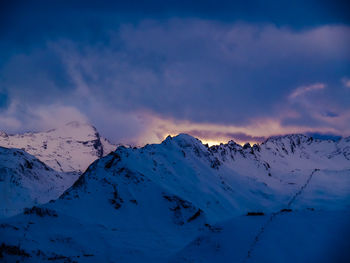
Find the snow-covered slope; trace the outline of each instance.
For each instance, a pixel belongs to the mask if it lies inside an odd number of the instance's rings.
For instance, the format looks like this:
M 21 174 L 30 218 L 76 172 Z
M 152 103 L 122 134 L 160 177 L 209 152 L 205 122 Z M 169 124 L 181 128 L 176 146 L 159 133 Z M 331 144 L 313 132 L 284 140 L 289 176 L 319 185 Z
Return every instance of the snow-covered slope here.
M 219 248 L 202 246 L 198 239 L 211 239 L 213 234 L 225 232 L 220 240 L 220 246 L 236 246 L 241 249 L 237 258 L 243 261 L 253 260 L 253 256 L 265 256 L 259 252 L 260 244 L 264 239 L 260 230 L 277 224 L 276 230 L 284 232 L 288 222 L 298 219 L 288 230 L 300 236 L 309 234 L 308 228 L 299 226 L 311 223 L 319 215 L 326 220 L 331 212 L 336 214 L 335 218 L 343 219 L 350 207 L 350 164 L 346 152 L 350 140 L 344 139 L 339 142 L 313 140 L 305 136 L 297 135 L 272 138 L 260 145 L 242 147 L 233 142 L 209 148 L 193 137 L 183 134 L 175 137 L 169 137 L 161 144 L 135 148 L 120 147 L 114 152 L 94 162 L 82 176 L 57 201 L 29 210 L 24 214 L 0 222 L 2 247 L 0 251 L 6 260 L 20 260 L 24 262 L 35 262 L 55 260 L 63 262 L 164 262 L 170 260 L 177 262 L 202 262 L 201 253 L 207 252 L 215 256 Z M 266 243 L 261 248 L 274 246 L 279 250 L 285 250 L 286 262 L 294 262 L 288 259 L 288 253 L 297 253 L 297 248 L 288 250 L 285 246 L 297 244 L 286 240 L 280 244 Z M 235 262 L 231 252 L 224 250 L 220 257 Z M 265 216 L 250 217 L 245 214 L 263 212 Z M 272 235 L 269 242 L 275 242 L 279 238 Z M 278 256 L 276 261 L 269 262 L 281 262 Z
M 273 215 L 269 214 L 262 216 L 251 217 L 245 216 L 236 217 L 226 222 L 222 223 L 216 232 L 210 231 L 206 231 L 194 239 L 185 248 L 174 255 L 170 256 L 169 262 L 173 263 L 184 262 L 209 263 L 215 262 L 260 263 L 292 263 L 296 262 L 301 263 L 348 263 L 350 258 L 349 241 L 350 227 L 349 223 L 350 213 L 349 211 L 298 210 L 300 211 L 284 212 L 279 214 L 271 219 Z
M 31 207 L 34 205 L 45 203 L 53 199 L 57 199 L 63 192 L 65 190 L 75 182 L 71 181 L 77 177 L 75 176 L 66 176 L 61 172 L 55 171 L 33 156 L 19 149 L 9 149 L 0 147 L 0 217 L 7 217 L 22 212 L 25 207 Z
M 87 124 L 76 122 L 71 122 L 62 127 L 44 132 L 9 135 L 3 132 L 0 133 L 0 146 L 8 148 L 17 148 L 22 149 L 38 158 L 52 168 L 58 171 L 71 172 L 73 171 L 82 173 L 94 160 L 102 157 L 115 150 L 116 146 L 107 141 L 106 139 L 100 136 L 95 127 Z

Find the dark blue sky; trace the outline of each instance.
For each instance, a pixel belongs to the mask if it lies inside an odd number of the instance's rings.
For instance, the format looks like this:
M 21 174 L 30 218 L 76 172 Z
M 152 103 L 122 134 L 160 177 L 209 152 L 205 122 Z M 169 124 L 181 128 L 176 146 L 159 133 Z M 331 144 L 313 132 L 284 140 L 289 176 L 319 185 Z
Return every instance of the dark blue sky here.
M 0 129 L 10 132 L 48 129 L 74 119 L 91 122 L 104 134 L 115 142 L 143 143 L 156 141 L 169 133 L 188 132 L 207 141 L 226 140 L 233 137 L 237 140 L 259 141 L 266 136 L 294 132 L 330 133 L 350 136 L 350 30 L 349 7 L 345 1 L 245 1 L 1 1 L 0 13 Z

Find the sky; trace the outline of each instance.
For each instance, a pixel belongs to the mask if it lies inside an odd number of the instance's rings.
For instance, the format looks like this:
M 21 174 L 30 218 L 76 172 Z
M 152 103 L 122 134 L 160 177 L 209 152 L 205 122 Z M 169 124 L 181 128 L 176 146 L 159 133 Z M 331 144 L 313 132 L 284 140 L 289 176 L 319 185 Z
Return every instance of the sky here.
M 71 121 L 90 122 L 104 135 L 113 142 L 141 145 L 160 141 L 169 134 L 188 133 L 212 144 L 233 139 L 238 142 L 260 142 L 269 136 L 293 133 L 303 133 L 340 136 L 350 136 L 350 23 L 349 6 L 346 1 L 216 1 L 54 1 L 13 1 L 5 0 L 0 3 L 0 130 L 10 133 L 45 130 L 57 127 Z

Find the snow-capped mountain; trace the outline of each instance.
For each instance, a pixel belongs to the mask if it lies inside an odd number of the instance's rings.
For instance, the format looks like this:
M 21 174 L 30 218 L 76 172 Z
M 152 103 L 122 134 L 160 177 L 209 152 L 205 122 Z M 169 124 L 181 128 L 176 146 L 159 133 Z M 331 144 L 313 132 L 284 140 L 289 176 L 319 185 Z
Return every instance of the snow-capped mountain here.
M 36 262 L 56 260 L 64 262 L 210 262 L 217 257 L 223 262 L 308 262 L 329 244 L 326 237 L 334 234 L 331 222 L 312 228 L 312 222 L 332 220 L 344 227 L 350 206 L 350 163 L 347 152 L 350 144 L 349 137 L 338 142 L 317 140 L 301 135 L 294 135 L 271 138 L 260 145 L 246 145 L 242 147 L 232 141 L 218 146 L 208 147 L 189 135 L 182 134 L 175 137 L 169 137 L 160 144 L 148 145 L 142 148 L 126 148 L 121 146 L 115 151 L 91 164 L 85 173 L 58 199 L 45 205 L 26 210 L 24 214 L 0 221 L 1 242 L 0 256 L 9 261 Z M 298 249 L 299 241 L 297 237 L 310 235 L 308 241 L 323 236 L 308 249 Z M 343 240 L 336 240 L 340 246 Z M 288 233 L 294 238 L 289 240 Z
M 17 148 L 22 149 L 35 156 L 40 160 L 55 170 L 65 172 L 82 172 L 95 160 L 102 157 L 115 150 L 116 146 L 112 144 L 107 140 L 99 135 L 95 127 L 88 124 L 76 122 L 71 122 L 60 128 L 50 130 L 46 132 L 30 133 L 8 135 L 4 132 L 0 132 L 0 146 L 8 148 Z
M 30 207 L 34 205 L 45 203 L 53 199 L 57 199 L 60 194 L 74 183 L 82 172 L 95 160 L 114 150 L 116 146 L 113 145 L 103 138 L 99 134 L 93 126 L 76 122 L 71 122 L 60 128 L 45 132 L 20 134 L 16 135 L 8 135 L 2 131 L 0 134 L 0 145 L 12 149 L 1 148 L 0 167 L 1 184 L 2 189 L 0 199 L 0 217 L 7 217 L 22 212 L 25 207 Z
M 31 207 L 34 205 L 45 203 L 53 199 L 57 199 L 66 189 L 74 183 L 75 176 L 67 176 L 61 172 L 54 171 L 54 170 L 33 156 L 19 149 L 9 149 L 0 147 L 0 217 L 6 217 L 23 212 L 24 207 Z

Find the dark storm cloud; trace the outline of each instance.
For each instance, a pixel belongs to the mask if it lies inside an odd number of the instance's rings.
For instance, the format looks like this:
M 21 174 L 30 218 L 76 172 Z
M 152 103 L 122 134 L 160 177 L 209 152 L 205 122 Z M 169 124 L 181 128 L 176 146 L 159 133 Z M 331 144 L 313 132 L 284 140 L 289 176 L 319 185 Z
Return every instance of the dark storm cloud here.
M 52 102 L 56 101 L 59 97 L 66 96 L 68 91 L 73 88 L 65 67 L 60 57 L 49 49 L 34 49 L 29 53 L 22 53 L 14 55 L 11 58 L 1 71 L 1 75 L 0 79 L 1 83 L 1 87 L 11 95 L 11 97 L 21 99 L 27 102 L 37 103 Z
M 116 1 L 76 0 L 75 1 L 55 0 L 47 1 L 43 0 L 25 1 L 25 0 L 2 1 L 2 22 L 8 22 L 22 27 L 34 25 L 39 27 L 31 30 L 39 33 L 41 29 L 45 35 L 49 35 L 48 29 L 61 33 L 78 32 L 77 27 L 88 26 L 97 28 L 101 25 L 92 23 L 109 19 L 109 15 L 120 21 L 136 21 L 147 18 L 158 19 L 165 19 L 171 17 L 194 17 L 224 21 L 229 21 L 266 22 L 278 25 L 287 25 L 295 27 L 300 27 L 339 23 L 349 23 L 348 8 L 348 1 L 342 0 L 327 1 L 321 0 L 298 1 L 254 0 L 248 2 L 241 0 L 232 1 L 226 0 L 217 1 L 213 0 L 205 0 L 199 1 L 189 0 L 185 1 L 173 0 L 164 1 L 160 0 L 154 0 L 144 1 L 140 0 Z M 3 26 L 2 30 L 12 31 Z M 15 18 L 21 15 L 20 20 Z M 51 31 L 51 35 L 56 33 Z
M 300 1 L 253 0 L 248 3 L 242 0 L 230 1 L 216 1 L 212 0 L 194 1 L 175 1 L 171 0 L 165 1 L 158 0 L 142 1 L 111 1 L 79 0 L 71 1 L 53 0 L 49 1 L 41 0 L 27 1 L 23 0 L 1 1 L 0 16 L 0 46 L 7 49 L 6 52 L 1 52 L 1 61 L 8 59 L 11 53 L 23 50 L 27 51 L 36 46 L 42 47 L 45 41 L 60 38 L 67 38 L 92 43 L 108 41 L 105 34 L 109 30 L 117 30 L 120 23 L 137 23 L 145 19 L 165 20 L 173 17 L 206 19 L 230 23 L 238 21 L 244 21 L 248 23 L 271 23 L 278 26 L 287 26 L 293 28 L 313 27 L 328 24 L 350 24 L 347 1 L 324 1 L 320 0 Z
M 275 115 L 275 104 L 296 92 L 290 104 L 301 111 L 310 100 L 303 104 L 310 92 L 302 90 L 303 84 L 319 81 L 330 83 L 338 83 L 342 76 L 347 75 L 350 55 L 348 54 L 349 28 L 342 26 L 324 27 L 300 32 L 268 25 L 260 26 L 241 24 L 225 24 L 194 19 L 175 19 L 164 22 L 146 21 L 136 25 L 122 25 L 117 33 L 112 31 L 108 45 L 82 47 L 71 42 L 56 46 L 68 65 L 72 79 L 79 79 L 73 87 L 81 85 L 93 95 L 125 111 L 136 109 L 149 109 L 164 116 L 201 122 L 233 123 L 245 123 L 251 116 L 264 117 Z M 317 89 L 311 95 L 317 95 Z
M 346 133 L 350 127 L 343 123 L 350 118 L 348 81 L 350 74 L 350 35 L 349 20 L 346 14 L 346 2 L 296 1 L 285 5 L 278 1 L 255 1 L 248 6 L 242 1 L 185 1 L 118 1 L 98 3 L 94 1 L 7 1 L 1 10 L 0 20 L 0 105 L 3 109 L 0 115 L 0 126 L 23 130 L 27 124 L 42 119 L 48 122 L 49 117 L 44 114 L 56 108 L 65 113 L 61 118 L 63 123 L 71 116 L 86 118 L 98 126 L 102 131 L 118 140 L 131 134 L 136 137 L 151 125 L 142 121 L 145 115 L 167 120 L 182 120 L 194 123 L 208 123 L 216 125 L 248 125 L 256 120 L 273 119 L 286 126 L 308 126 L 322 129 L 331 127 L 342 133 Z M 260 141 L 267 133 L 262 136 L 226 131 L 225 134 L 243 140 Z M 114 130 L 115 126 L 124 127 L 117 137 Z

